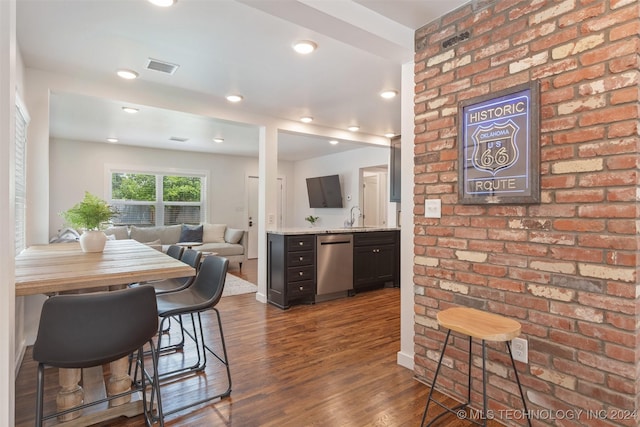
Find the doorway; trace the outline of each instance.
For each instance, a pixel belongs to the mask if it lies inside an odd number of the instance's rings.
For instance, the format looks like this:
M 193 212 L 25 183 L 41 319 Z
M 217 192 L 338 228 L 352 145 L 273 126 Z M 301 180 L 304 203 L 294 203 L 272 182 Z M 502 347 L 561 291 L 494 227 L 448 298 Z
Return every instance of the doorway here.
M 386 226 L 388 222 L 387 217 L 387 205 L 386 201 L 387 197 L 388 181 L 388 166 L 377 166 L 375 167 L 360 168 L 360 187 L 359 202 L 362 209 L 362 216 L 360 226 L 372 227 L 379 226 Z
M 257 224 L 259 205 L 258 207 L 259 187 L 259 180 L 258 176 L 248 176 L 247 183 L 247 218 L 248 244 L 247 259 L 254 259 L 258 257 L 258 228 Z M 281 228 L 284 222 L 283 206 L 284 202 L 284 189 L 285 183 L 284 179 L 279 177 L 277 180 L 278 185 L 277 194 L 277 210 L 276 215 L 277 227 Z

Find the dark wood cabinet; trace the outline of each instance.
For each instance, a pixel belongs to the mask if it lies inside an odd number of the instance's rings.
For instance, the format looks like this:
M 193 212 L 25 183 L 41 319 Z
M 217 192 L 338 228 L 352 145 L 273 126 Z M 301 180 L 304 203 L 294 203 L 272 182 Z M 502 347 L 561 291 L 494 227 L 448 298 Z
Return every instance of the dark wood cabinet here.
M 368 289 L 386 286 L 399 286 L 399 264 L 400 260 L 399 241 L 399 231 L 381 231 L 378 232 L 354 233 L 354 256 L 353 265 L 354 291 L 360 291 Z
M 401 202 L 401 174 L 402 170 L 401 161 L 401 136 L 396 136 L 390 139 L 390 202 Z
M 267 296 L 268 302 L 280 308 L 285 309 L 296 303 L 311 303 L 315 302 L 316 278 L 315 251 L 315 235 L 283 235 L 269 233 L 268 237 L 267 264 Z

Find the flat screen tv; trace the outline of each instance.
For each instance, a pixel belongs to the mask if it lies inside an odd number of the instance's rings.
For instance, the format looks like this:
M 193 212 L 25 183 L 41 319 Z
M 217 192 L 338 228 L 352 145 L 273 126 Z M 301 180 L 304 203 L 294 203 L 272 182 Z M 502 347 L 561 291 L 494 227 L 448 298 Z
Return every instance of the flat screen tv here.
M 328 176 L 309 178 L 306 179 L 308 194 L 310 208 L 343 208 L 341 187 L 339 177 L 337 174 Z

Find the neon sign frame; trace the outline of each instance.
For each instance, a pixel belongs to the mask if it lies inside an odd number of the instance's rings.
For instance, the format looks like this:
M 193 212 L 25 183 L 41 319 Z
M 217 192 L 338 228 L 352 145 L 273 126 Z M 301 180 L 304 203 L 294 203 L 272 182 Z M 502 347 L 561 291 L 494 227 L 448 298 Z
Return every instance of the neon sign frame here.
M 495 93 L 463 101 L 458 105 L 458 135 L 459 157 L 458 184 L 459 202 L 463 204 L 529 204 L 540 203 L 540 164 L 539 141 L 540 118 L 539 109 L 539 81 L 533 81 Z

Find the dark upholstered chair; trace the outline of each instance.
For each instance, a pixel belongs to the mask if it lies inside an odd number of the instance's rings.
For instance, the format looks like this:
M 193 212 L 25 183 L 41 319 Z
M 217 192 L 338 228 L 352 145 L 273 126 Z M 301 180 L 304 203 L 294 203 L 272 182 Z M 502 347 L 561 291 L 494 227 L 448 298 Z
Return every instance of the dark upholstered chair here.
M 33 359 L 38 362 L 36 408 L 36 425 L 41 426 L 44 420 L 49 419 L 127 395 L 141 392 L 146 420 L 149 425 L 157 421 L 163 426 L 163 417 L 157 370 L 157 357 L 152 340 L 158 330 L 156 295 L 152 287 L 139 287 L 135 288 L 108 292 L 53 296 L 45 301 L 42 310 L 37 337 L 33 349 Z M 132 381 L 130 391 L 83 404 L 68 410 L 43 416 L 44 375 L 45 366 L 61 368 L 80 369 L 100 366 L 131 355 L 135 353 L 141 376 L 140 380 Z M 148 373 L 144 368 L 143 348 L 147 343 L 151 348 L 152 372 Z M 151 387 L 151 394 L 147 396 L 147 387 Z M 157 409 L 157 416 L 153 412 L 154 404 Z
M 149 285 L 153 287 L 158 295 L 159 294 L 180 290 L 190 286 L 195 278 L 195 275 L 186 277 L 149 281 L 133 284 L 129 287 L 135 287 L 141 285 Z M 201 262 L 202 253 L 199 251 L 191 249 L 185 249 L 179 260 L 198 270 Z
M 167 250 L 166 254 L 174 258 L 179 260 L 181 257 L 183 253 L 184 248 L 182 246 L 174 245 L 170 245 L 168 249 Z
M 215 399 L 229 396 L 231 392 L 231 378 L 220 314 L 216 307 L 222 296 L 228 267 L 228 260 L 222 257 L 214 256 L 208 256 L 203 261 L 192 285 L 182 290 L 157 295 L 158 315 L 161 319 L 160 328 L 161 332 L 165 322 L 172 317 L 190 315 L 193 327 L 192 331 L 187 331 L 185 326 L 182 330 L 193 340 L 197 354 L 197 361 L 194 365 L 168 372 L 160 372 L 161 382 L 165 379 L 183 375 L 203 370 L 207 362 L 207 352 L 214 356 L 216 362 L 222 363 L 226 369 L 228 386 L 225 391 L 198 401 L 188 403 L 165 414 L 174 413 L 199 404 Z M 221 345 L 221 351 L 215 352 L 205 341 L 201 317 L 201 313 L 208 310 L 212 310 L 216 313 Z M 157 348 L 162 349 L 162 334 L 158 334 Z

